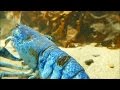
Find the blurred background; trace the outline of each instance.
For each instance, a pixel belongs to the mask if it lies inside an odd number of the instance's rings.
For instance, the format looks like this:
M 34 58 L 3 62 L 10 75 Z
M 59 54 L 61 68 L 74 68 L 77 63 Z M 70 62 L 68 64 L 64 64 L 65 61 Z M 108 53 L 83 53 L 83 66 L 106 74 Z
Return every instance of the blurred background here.
M 55 43 L 63 47 L 75 47 L 81 45 L 93 43 L 96 43 L 96 46 L 104 46 L 110 48 L 120 48 L 120 11 L 0 11 L 0 39 L 2 39 L 6 38 L 9 34 L 11 30 L 11 29 L 15 27 L 17 23 L 21 23 L 29 26 L 33 28 L 41 33 L 49 35 L 54 39 Z

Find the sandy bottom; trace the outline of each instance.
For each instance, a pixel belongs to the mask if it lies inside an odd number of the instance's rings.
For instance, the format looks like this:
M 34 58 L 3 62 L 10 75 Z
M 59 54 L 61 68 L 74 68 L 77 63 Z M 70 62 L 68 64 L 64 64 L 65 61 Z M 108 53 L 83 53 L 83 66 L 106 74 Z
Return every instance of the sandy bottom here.
M 73 48 L 62 48 L 60 47 L 62 50 L 66 52 L 78 61 L 85 70 L 87 74 L 88 74 L 91 79 L 120 79 L 120 49 L 116 49 L 114 50 L 108 49 L 105 47 L 94 47 L 94 44 L 89 44 L 91 45 L 86 45 L 81 47 Z M 21 66 L 21 62 L 17 61 L 12 61 L 2 57 L 0 57 L 0 61 L 5 62 L 9 62 L 9 63 Z M 12 53 L 12 54 L 17 56 L 19 57 L 17 52 L 13 49 L 10 43 L 5 47 Z M 3 71 L 18 71 L 19 73 L 19 70 L 15 70 L 6 68 L 0 67 L 0 72 Z M 89 65 L 88 65 L 84 62 L 91 60 L 94 62 Z M 4 46 L 4 40 L 1 40 L 0 42 L 0 46 Z M 10 78 L 14 79 L 18 79 L 18 77 L 8 77 L 6 78 L 6 77 L 3 79 L 8 79 Z

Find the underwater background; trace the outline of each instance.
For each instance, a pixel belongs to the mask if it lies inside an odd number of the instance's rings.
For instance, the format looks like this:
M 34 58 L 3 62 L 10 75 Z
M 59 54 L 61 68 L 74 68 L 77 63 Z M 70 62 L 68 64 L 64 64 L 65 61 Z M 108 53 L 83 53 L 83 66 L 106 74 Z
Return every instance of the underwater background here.
M 91 79 L 120 79 L 120 11 L 0 11 L 0 47 L 6 46 L 5 45 L 5 39 L 10 35 L 11 31 L 16 25 L 16 24 L 20 22 L 21 23 L 27 25 L 31 27 L 35 30 L 43 34 L 51 36 L 53 38 L 53 42 L 57 44 L 62 50 L 66 52 L 77 60 L 83 67 Z M 17 66 L 22 65 L 22 62 L 18 61 L 12 61 L 8 59 L 1 57 L 0 56 L 0 61 L 4 62 L 8 62 L 12 64 L 19 65 Z M 19 57 L 19 56 L 15 49 L 11 46 L 11 42 L 7 44 L 6 48 L 14 55 Z M 0 72 L 5 71 L 20 71 L 3 67 L 0 67 Z M 20 79 L 23 77 L 4 77 L 4 79 L 10 79 L 8 78 L 16 79 Z

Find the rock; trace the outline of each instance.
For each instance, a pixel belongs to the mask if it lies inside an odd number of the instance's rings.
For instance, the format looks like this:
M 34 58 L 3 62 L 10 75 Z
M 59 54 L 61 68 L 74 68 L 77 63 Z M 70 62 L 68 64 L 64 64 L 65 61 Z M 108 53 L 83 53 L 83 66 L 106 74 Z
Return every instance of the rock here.
M 90 60 L 86 60 L 85 63 L 87 65 L 92 65 L 90 64 L 94 63 L 93 59 L 88 59 Z
M 114 64 L 109 64 L 110 69 L 111 68 L 114 68 Z

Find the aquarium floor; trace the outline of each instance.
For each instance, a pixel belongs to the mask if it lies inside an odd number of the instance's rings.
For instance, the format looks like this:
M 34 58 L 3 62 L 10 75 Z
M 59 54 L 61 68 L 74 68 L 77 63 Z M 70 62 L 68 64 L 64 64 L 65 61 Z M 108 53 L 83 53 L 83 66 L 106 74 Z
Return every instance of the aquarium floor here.
M 92 43 L 93 44 L 81 46 L 76 48 L 65 48 L 59 47 L 63 50 L 76 59 L 84 68 L 87 73 L 90 77 L 92 79 L 120 79 L 120 49 L 114 49 L 116 50 L 109 49 L 105 47 L 94 47 L 94 44 Z M 4 62 L 8 62 L 16 65 L 21 65 L 21 62 L 17 61 L 13 61 L 0 57 L 0 61 Z M 11 47 L 10 42 L 6 47 L 12 54 L 17 55 L 18 55 L 16 51 L 15 53 L 15 50 Z M 19 73 L 19 70 L 15 70 L 6 68 L 1 68 L 0 66 L 0 72 L 5 71 L 18 71 Z M 93 60 L 93 63 L 89 64 L 91 65 L 87 65 L 86 66 L 85 61 L 90 61 L 88 60 Z M 20 77 L 4 77 L 4 79 L 17 79 Z M 1 40 L 0 43 L 1 41 L 0 45 L 3 46 L 5 46 L 2 44 L 4 44 L 3 42 L 5 41 Z

